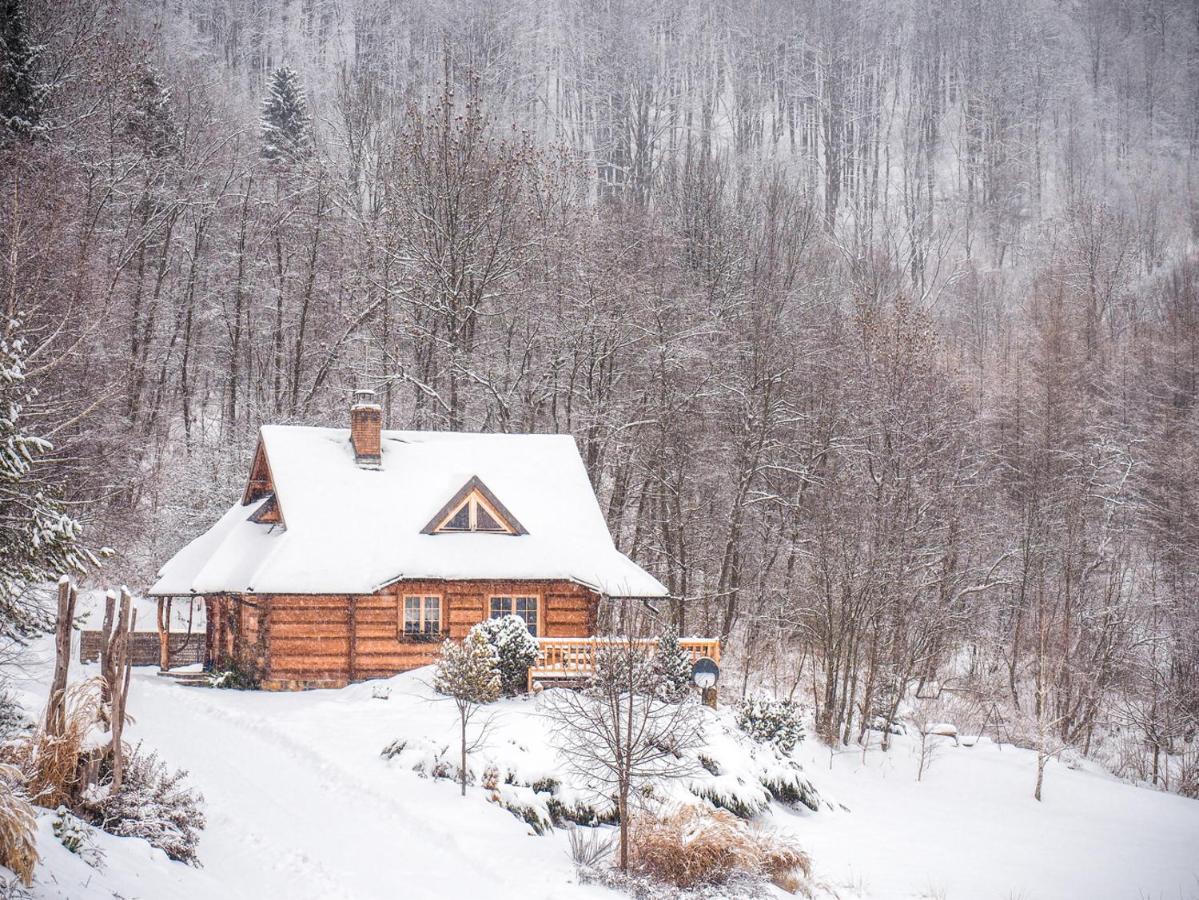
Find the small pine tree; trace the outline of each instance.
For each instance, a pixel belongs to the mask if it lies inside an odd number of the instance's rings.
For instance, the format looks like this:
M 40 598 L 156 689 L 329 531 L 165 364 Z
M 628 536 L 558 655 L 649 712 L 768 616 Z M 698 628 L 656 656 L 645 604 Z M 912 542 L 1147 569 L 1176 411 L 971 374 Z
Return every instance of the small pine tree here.
M 310 122 L 304 90 L 296 73 L 288 67 L 284 66 L 274 72 L 263 106 L 261 119 L 262 137 L 261 155 L 266 159 L 283 163 L 293 162 L 305 158 L 311 153 Z
M 23 406 L 36 394 L 24 381 L 24 343 L 18 335 L 19 324 L 13 320 L 0 335 L 0 636 L 16 640 L 26 639 L 53 626 L 51 613 L 34 599 L 32 590 L 37 584 L 96 563 L 95 557 L 80 545 L 81 524 L 67 514 L 55 496 L 54 488 L 36 464 L 37 458 L 53 448 L 50 443 L 23 430 L 20 423 Z
M 9 136 L 30 137 L 39 130 L 42 92 L 36 78 L 37 49 L 31 44 L 25 29 L 24 6 L 23 0 L 0 0 L 0 126 Z
M 498 653 L 481 630 L 473 628 L 461 643 L 448 640 L 444 642 L 436 665 L 434 687 L 436 691 L 453 699 L 457 707 L 460 721 L 461 751 L 459 779 L 463 796 L 467 781 L 467 755 L 470 748 L 467 731 L 470 720 L 481 705 L 492 702 L 500 696 L 501 684 Z
M 687 691 L 692 681 L 692 666 L 690 655 L 681 648 L 677 628 L 671 625 L 664 630 L 659 639 L 655 661 L 662 680 L 662 692 L 665 699 L 677 699 Z
M 473 627 L 472 631 L 479 631 L 497 651 L 503 692 L 511 696 L 523 692 L 527 686 L 528 671 L 536 662 L 539 650 L 536 639 L 529 633 L 527 625 L 521 617 L 511 614 L 481 622 Z

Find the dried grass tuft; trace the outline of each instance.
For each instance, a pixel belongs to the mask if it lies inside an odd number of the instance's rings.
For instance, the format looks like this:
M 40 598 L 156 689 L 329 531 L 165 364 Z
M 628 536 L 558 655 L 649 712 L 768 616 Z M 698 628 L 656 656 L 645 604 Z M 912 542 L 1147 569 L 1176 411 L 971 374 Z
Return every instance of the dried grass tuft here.
M 66 691 L 63 734 L 57 735 L 50 733 L 44 723 L 29 735 L 4 747 L 5 761 L 17 767 L 23 775 L 28 796 L 33 803 L 44 808 L 56 809 L 63 804 L 71 808 L 85 784 L 84 764 L 89 734 L 100 719 L 101 701 L 101 683 L 99 679 L 91 679 L 71 685 Z
M 747 875 L 768 879 L 781 888 L 793 893 L 805 890 L 805 880 L 810 873 L 809 857 L 794 844 L 773 833 L 755 829 L 729 812 L 688 806 L 658 816 L 642 815 L 632 821 L 630 836 L 630 865 L 633 870 L 656 880 L 686 889 L 724 883 L 739 876 Z
M 21 771 L 12 765 L 0 764 L 0 864 L 14 872 L 25 886 L 29 886 L 32 882 L 34 869 L 38 861 L 36 849 L 36 812 L 19 787 L 23 777 Z

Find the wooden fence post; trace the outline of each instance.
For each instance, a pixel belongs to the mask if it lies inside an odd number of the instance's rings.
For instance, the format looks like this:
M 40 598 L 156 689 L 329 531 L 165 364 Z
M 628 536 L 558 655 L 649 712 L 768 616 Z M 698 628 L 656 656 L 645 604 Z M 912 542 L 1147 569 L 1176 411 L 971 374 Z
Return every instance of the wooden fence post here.
M 115 649 L 113 664 L 112 705 L 111 719 L 113 790 L 119 790 L 124 775 L 124 759 L 122 739 L 127 694 L 130 681 L 131 663 L 129 648 L 129 635 L 131 627 L 131 595 L 126 587 L 122 587 L 116 632 L 114 637 Z M 137 619 L 134 612 L 133 623 Z
M 65 729 L 65 694 L 70 661 L 71 633 L 77 596 L 76 588 L 65 574 L 58 582 L 57 615 L 55 638 L 56 660 L 46 713 L 45 728 L 48 733 L 54 736 L 61 736 Z
M 114 670 L 114 640 L 113 635 L 116 612 L 116 593 L 109 589 L 105 595 L 105 613 L 102 626 L 100 653 L 101 685 L 101 703 L 102 715 L 107 723 L 111 722 L 111 706 L 113 693 L 112 686 L 115 679 Z

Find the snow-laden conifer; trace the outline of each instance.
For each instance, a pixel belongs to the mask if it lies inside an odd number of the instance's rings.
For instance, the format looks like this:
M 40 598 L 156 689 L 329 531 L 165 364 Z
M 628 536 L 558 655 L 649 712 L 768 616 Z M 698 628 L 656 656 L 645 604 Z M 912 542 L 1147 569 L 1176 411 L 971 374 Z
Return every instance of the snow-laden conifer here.
M 36 76 L 38 49 L 30 40 L 27 32 L 23 0 L 0 0 L 0 133 L 0 139 L 8 136 L 29 137 L 36 133 L 40 126 L 43 89 Z
M 274 72 L 264 101 L 261 118 L 261 154 L 265 159 L 286 163 L 306 158 L 311 152 L 310 118 L 305 93 L 297 73 L 286 65 Z
M 19 323 L 11 320 L 0 334 L 0 635 L 12 639 L 23 639 L 50 627 L 53 619 L 32 595 L 32 587 L 70 571 L 80 571 L 97 560 L 80 545 L 81 525 L 65 511 L 41 461 L 52 446 L 50 442 L 29 432 L 21 421 L 23 410 L 36 394 L 25 380 L 25 344 L 19 334 Z
M 662 679 L 662 690 L 665 697 L 672 699 L 680 696 L 690 687 L 692 676 L 692 666 L 690 655 L 680 647 L 678 629 L 670 624 L 662 633 L 658 642 L 656 657 L 656 664 Z

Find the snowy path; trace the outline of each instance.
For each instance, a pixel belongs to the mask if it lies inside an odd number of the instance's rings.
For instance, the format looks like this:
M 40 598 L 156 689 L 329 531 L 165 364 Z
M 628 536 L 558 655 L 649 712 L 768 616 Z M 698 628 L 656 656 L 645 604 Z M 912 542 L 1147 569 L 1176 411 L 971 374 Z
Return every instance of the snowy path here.
M 422 671 L 339 690 L 287 694 L 206 690 L 181 686 L 141 669 L 133 678 L 129 739 L 158 750 L 171 766 L 186 768 L 206 798 L 207 825 L 200 842 L 201 871 L 173 863 L 141 842 L 103 837 L 111 865 L 100 875 L 58 847 L 34 896 L 42 900 L 137 900 L 374 900 L 378 898 L 528 900 L 617 897 L 609 891 L 576 884 L 563 832 L 531 837 L 526 826 L 473 789 L 464 801 L 451 783 L 422 778 L 379 752 L 396 737 L 421 738 L 437 747 L 454 745 L 453 707 L 432 701 Z M 891 753 L 839 753 L 830 761 L 828 751 L 809 739 L 797 752 L 823 794 L 848 808 L 801 815 L 776 807 L 774 824 L 793 832 L 812 857 L 816 878 L 842 900 L 1199 900 L 1199 802 L 1121 783 L 1089 767 L 1077 771 L 1053 762 L 1047 772 L 1044 804 L 1031 799 L 1035 754 L 1008 746 L 942 747 L 922 783 L 916 783 L 912 742 L 900 737 Z M 543 770 L 552 763 L 532 700 L 498 703 L 490 749 Z M 43 677 L 25 683 L 32 709 L 46 692 Z M 53 849 L 48 820 L 42 820 L 43 843 Z M 373 699 L 375 690 L 391 691 L 388 700 Z M 95 673 L 85 666 L 76 678 Z
M 600 896 L 607 893 L 570 884 L 573 874 L 562 844 L 553 838 L 531 838 L 507 812 L 458 798 L 448 786 L 389 769 L 377 755 L 387 741 L 389 712 L 387 704 L 338 704 L 339 694 L 289 695 L 208 691 L 182 687 L 150 675 L 137 675 L 130 706 L 139 712 L 130 739 L 144 738 L 174 764 L 188 769 L 207 797 L 208 823 L 200 851 L 210 874 L 219 875 L 236 898 L 286 897 L 301 900 L 393 898 L 400 892 L 411 898 Z M 341 706 L 334 717 L 322 713 L 323 706 Z

